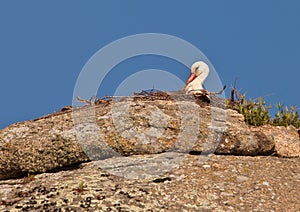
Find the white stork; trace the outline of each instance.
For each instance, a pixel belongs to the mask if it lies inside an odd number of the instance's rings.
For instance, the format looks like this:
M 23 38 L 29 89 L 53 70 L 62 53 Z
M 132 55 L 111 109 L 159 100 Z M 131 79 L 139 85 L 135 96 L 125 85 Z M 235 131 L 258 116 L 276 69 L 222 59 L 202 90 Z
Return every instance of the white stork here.
M 195 62 L 191 67 L 191 73 L 186 82 L 184 89 L 186 92 L 187 93 L 202 93 L 202 90 L 204 90 L 203 85 L 204 80 L 206 79 L 210 71 L 208 65 L 202 61 L 197 61 L 199 62 Z

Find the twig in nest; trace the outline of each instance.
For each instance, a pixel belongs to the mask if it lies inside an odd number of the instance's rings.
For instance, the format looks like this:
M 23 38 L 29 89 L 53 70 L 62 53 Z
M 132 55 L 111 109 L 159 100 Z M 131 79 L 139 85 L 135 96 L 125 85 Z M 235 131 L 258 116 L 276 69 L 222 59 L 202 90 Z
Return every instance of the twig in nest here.
M 95 96 L 93 96 L 89 99 L 91 100 L 82 99 L 81 97 L 77 96 L 77 101 L 80 102 L 84 103 L 84 105 L 94 105 L 94 104 L 97 99 L 97 97 Z

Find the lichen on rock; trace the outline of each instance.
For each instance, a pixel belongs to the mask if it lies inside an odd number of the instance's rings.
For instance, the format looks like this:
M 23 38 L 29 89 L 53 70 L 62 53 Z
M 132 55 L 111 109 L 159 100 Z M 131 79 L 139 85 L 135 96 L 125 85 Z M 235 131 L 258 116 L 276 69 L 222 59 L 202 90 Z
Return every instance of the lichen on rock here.
M 299 145 L 299 136 L 296 129 L 290 128 L 265 126 L 261 127 L 249 127 L 245 123 L 242 115 L 233 110 L 225 109 L 224 102 L 218 98 L 211 98 L 209 103 L 190 95 L 182 95 L 173 97 L 165 96 L 130 97 L 116 100 L 101 100 L 96 105 L 88 106 L 75 110 L 66 110 L 38 118 L 34 120 L 17 123 L 0 130 L 0 179 L 5 179 L 24 176 L 28 173 L 40 173 L 91 160 L 100 160 L 118 155 L 128 156 L 133 155 L 156 154 L 167 152 L 173 152 L 201 154 L 215 153 L 220 154 L 245 155 L 268 155 L 275 154 L 286 157 L 293 157 L 300 156 Z

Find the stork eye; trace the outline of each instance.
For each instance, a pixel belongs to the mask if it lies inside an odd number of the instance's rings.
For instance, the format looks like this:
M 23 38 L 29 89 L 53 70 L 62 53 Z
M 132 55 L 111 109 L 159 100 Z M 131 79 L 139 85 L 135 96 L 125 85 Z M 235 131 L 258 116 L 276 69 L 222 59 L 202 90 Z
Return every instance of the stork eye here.
M 195 72 L 193 72 L 199 76 L 202 72 L 202 70 L 198 67 L 200 66 L 196 67 Z

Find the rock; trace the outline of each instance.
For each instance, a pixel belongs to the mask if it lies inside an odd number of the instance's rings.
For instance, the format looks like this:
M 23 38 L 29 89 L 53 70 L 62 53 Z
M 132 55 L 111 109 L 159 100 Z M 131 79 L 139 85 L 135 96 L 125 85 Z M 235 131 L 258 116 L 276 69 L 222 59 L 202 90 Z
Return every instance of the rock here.
M 182 153 L 168 152 L 163 153 L 147 155 L 134 155 L 130 157 L 114 157 L 102 160 L 97 161 L 93 162 L 102 169 L 116 176 L 124 177 L 128 179 L 141 179 L 154 178 L 163 174 L 171 170 L 179 167 L 187 158 L 189 154 Z
M 249 180 L 249 178 L 245 176 L 237 176 L 236 179 L 237 182 L 240 183 L 244 182 Z
M 246 155 L 268 155 L 273 153 L 275 146 L 274 140 L 270 137 L 266 136 L 264 133 L 257 131 L 252 131 L 249 127 L 244 121 L 244 117 L 240 114 L 235 111 L 231 110 L 226 110 L 227 117 L 226 124 L 226 130 L 223 134 L 220 142 L 215 152 L 215 153 L 220 154 Z
M 0 179 L 4 179 L 20 177 L 28 174 L 26 173 L 40 173 L 88 161 L 88 158 L 77 143 L 66 136 L 61 136 L 59 132 L 65 132 L 64 130 L 72 127 L 71 112 L 67 113 L 61 113 L 44 117 L 34 121 L 28 121 L 14 124 L 0 131 Z
M 32 176 L 30 180 L 22 179 L 0 180 L 0 211 L 104 211 L 108 210 L 115 211 L 296 211 L 300 210 L 299 202 L 300 158 L 288 158 L 264 156 L 255 157 L 214 155 L 205 163 L 211 168 L 203 168 L 203 164 L 199 164 L 199 159 L 204 156 L 185 154 L 186 158 L 180 165 L 158 176 L 151 175 L 149 179 L 136 176 L 133 180 L 113 174 L 121 169 L 126 170 L 132 169 L 132 163 L 126 160 L 140 162 L 144 159 L 155 157 L 161 154 L 153 154 L 151 155 L 136 155 L 125 157 L 117 162 L 117 166 L 107 164 L 112 168 L 104 170 L 96 165 L 95 161 L 81 164 L 79 168 L 52 173 L 45 173 Z M 228 171 L 229 167 L 238 171 L 236 172 Z M 183 153 L 171 153 L 179 155 Z M 242 182 L 237 182 L 238 178 Z
M 207 164 L 202 166 L 204 168 L 210 168 L 211 166 Z
M 79 109 L 71 108 L 30 121 L 14 124 L 0 131 L 0 179 L 5 179 L 24 176 L 28 173 L 39 173 L 57 169 L 91 160 L 101 160 L 119 156 L 154 154 L 168 152 L 203 154 L 215 153 L 220 154 L 249 155 L 269 155 L 276 151 L 280 154 L 287 156 L 299 156 L 299 152 L 286 151 L 282 147 L 293 138 L 296 144 L 299 136 L 295 137 L 294 131 L 285 131 L 286 137 L 281 141 L 280 137 L 269 133 L 269 130 L 258 130 L 261 128 L 251 128 L 245 124 L 243 116 L 232 110 L 225 110 L 222 106 L 222 100 L 212 98 L 210 104 L 197 99 L 190 95 L 184 95 L 172 98 L 163 96 L 163 99 L 152 97 L 129 97 L 116 100 L 100 100 L 97 105 L 83 107 Z M 275 148 L 275 139 L 278 146 Z
M 263 184 L 261 185 L 268 186 L 269 186 L 269 183 L 266 181 L 265 181 L 261 183 Z
M 284 157 L 299 157 L 300 155 L 300 139 L 299 130 L 297 129 L 293 126 L 283 127 L 285 126 L 275 126 L 266 125 L 258 128 L 253 128 L 254 131 L 258 131 L 261 132 L 270 137 L 275 141 L 275 151 L 277 155 Z

